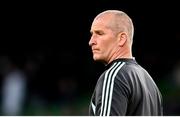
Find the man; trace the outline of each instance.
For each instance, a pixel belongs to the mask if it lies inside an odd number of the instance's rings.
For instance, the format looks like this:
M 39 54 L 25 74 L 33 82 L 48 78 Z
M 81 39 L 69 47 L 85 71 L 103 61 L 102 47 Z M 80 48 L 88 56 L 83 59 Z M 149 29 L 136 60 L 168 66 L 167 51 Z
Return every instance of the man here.
M 124 12 L 116 10 L 108 10 L 103 12 L 96 16 L 92 24 L 90 31 L 92 35 L 89 44 L 91 47 L 93 55 L 93 59 L 96 61 L 99 61 L 105 64 L 107 69 L 102 74 L 99 78 L 94 91 L 91 102 L 89 111 L 89 115 L 94 116 L 92 115 L 99 116 L 120 116 L 126 115 L 130 116 L 134 115 L 151 116 L 156 116 L 163 115 L 162 99 L 161 94 L 158 88 L 153 80 L 146 70 L 140 66 L 132 55 L 132 45 L 133 41 L 134 29 L 133 23 L 130 17 Z

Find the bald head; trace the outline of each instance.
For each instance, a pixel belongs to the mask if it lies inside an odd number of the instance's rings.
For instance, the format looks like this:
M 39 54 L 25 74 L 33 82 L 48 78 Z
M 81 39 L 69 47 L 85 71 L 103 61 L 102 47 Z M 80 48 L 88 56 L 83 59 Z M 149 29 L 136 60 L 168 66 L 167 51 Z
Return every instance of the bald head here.
M 104 19 L 108 19 L 107 27 L 111 29 L 112 30 L 117 33 L 122 32 L 128 33 L 127 34 L 128 38 L 132 41 L 131 42 L 133 41 L 134 29 L 133 23 L 131 19 L 125 12 L 117 10 L 107 10 L 99 14 L 95 17 L 94 21 L 102 19 L 102 20 Z

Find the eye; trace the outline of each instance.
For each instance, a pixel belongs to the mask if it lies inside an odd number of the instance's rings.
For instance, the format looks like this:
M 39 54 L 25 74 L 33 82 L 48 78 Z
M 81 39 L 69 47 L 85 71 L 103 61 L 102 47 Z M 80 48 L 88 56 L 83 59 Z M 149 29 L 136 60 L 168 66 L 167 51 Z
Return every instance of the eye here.
M 105 33 L 102 31 L 96 31 L 94 32 L 98 35 L 103 35 Z

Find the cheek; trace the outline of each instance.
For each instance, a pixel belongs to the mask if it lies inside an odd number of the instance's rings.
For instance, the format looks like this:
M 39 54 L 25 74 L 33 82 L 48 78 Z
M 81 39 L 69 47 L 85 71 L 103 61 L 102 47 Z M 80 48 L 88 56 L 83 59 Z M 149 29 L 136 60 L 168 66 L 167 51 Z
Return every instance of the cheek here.
M 102 48 L 106 48 L 107 49 L 111 44 L 110 43 L 112 42 L 107 41 L 103 41 L 99 43 Z
M 108 52 L 112 47 L 113 49 L 113 45 L 112 42 L 108 41 L 105 41 L 104 44 L 103 42 L 101 46 L 105 52 Z

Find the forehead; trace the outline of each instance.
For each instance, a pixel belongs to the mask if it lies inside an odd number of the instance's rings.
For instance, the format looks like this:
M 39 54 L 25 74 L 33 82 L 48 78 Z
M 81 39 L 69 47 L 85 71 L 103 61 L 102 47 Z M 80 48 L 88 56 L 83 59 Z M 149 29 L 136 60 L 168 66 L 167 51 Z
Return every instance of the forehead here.
M 106 14 L 106 15 L 96 17 L 93 22 L 91 28 L 91 30 L 95 30 L 103 28 L 107 29 L 105 28 L 109 28 L 110 22 L 112 19 L 112 15 L 110 15 Z

